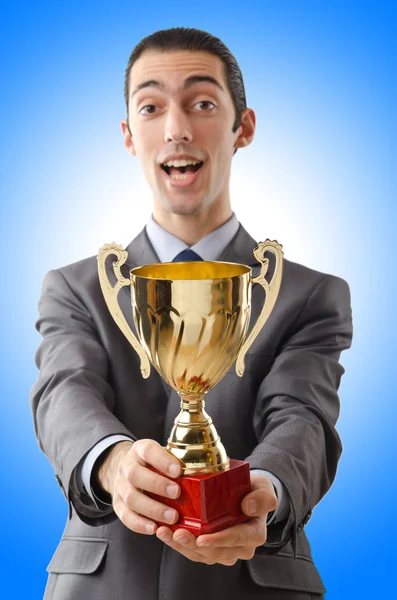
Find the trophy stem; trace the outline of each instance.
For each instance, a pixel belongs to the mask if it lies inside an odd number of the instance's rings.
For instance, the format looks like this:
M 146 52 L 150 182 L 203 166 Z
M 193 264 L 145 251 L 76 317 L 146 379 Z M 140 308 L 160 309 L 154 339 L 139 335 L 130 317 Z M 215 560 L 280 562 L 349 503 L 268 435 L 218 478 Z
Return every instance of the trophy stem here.
M 229 460 L 211 419 L 204 409 L 205 405 L 204 394 L 185 394 L 179 393 L 181 400 L 181 410 L 174 422 L 174 426 L 168 440 L 167 449 L 184 464 L 183 475 L 215 473 L 229 469 Z

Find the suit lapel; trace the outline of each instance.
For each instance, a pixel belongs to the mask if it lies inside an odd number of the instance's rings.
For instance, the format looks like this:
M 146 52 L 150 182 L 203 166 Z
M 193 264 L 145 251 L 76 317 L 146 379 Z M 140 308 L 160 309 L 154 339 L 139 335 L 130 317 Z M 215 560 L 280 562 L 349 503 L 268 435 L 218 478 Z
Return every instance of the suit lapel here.
M 256 259 L 253 253 L 254 248 L 258 245 L 241 224 L 234 238 L 228 247 L 224 251 L 219 260 L 223 261 L 240 263 L 251 267 L 253 277 L 257 276 L 261 269 L 261 265 Z M 251 293 L 251 315 L 248 335 L 257 320 L 262 309 L 265 297 L 263 289 L 261 285 L 253 285 Z M 275 259 L 271 257 L 271 253 L 268 253 L 270 262 L 266 278 L 269 283 L 273 275 L 275 266 Z
M 128 254 L 128 258 L 125 264 L 131 269 L 132 268 L 149 264 L 159 263 L 160 261 L 152 245 L 151 244 L 146 232 L 146 228 L 144 228 L 138 235 L 126 248 Z
M 253 254 L 253 249 L 257 246 L 257 242 L 251 237 L 241 224 L 235 236 L 219 258 L 220 261 L 239 263 L 252 267 L 260 266 L 256 260 Z

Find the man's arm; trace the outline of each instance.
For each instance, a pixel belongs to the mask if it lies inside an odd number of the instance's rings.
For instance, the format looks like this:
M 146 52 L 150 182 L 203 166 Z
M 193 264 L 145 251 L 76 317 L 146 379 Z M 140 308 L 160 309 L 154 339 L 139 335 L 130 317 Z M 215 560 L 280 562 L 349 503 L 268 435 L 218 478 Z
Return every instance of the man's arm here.
M 114 393 L 108 382 L 109 368 L 107 354 L 99 340 L 93 319 L 81 299 L 74 294 L 64 277 L 59 271 L 50 271 L 45 278 L 39 306 L 40 316 L 36 326 L 43 339 L 36 354 L 36 363 L 40 371 L 38 379 L 31 392 L 31 401 L 35 430 L 39 445 L 53 465 L 57 479 L 68 501 L 72 502 L 80 517 L 93 525 L 100 524 L 108 512 L 97 508 L 88 495 L 81 494 L 75 480 L 76 468 L 85 455 L 101 440 L 110 435 L 123 435 L 134 438 L 132 434 L 112 413 L 115 400 Z M 107 519 L 116 518 L 113 512 Z
M 131 487 L 125 475 L 129 475 L 129 469 L 136 474 L 138 466 L 143 463 L 147 446 L 155 451 L 149 452 L 148 463 L 164 473 L 165 477 L 143 468 L 138 474 L 143 471 L 146 483 L 140 482 L 140 487 L 164 496 L 170 495 L 167 489 L 172 488 L 171 498 L 180 492 L 179 487 L 171 480 L 180 474 L 180 463 L 154 440 L 141 440 L 135 443 L 120 441 L 112 446 L 104 462 L 109 466 L 109 476 L 105 479 L 111 482 L 111 487 L 100 486 L 112 495 L 113 507 L 95 500 L 82 488 L 82 469 L 86 460 L 102 440 L 108 440 L 109 436 L 123 436 L 135 441 L 136 437 L 114 416 L 115 395 L 109 383 L 109 365 L 107 352 L 101 343 L 92 317 L 81 298 L 72 289 L 60 271 L 50 271 L 44 280 L 42 296 L 39 303 L 40 317 L 36 325 L 43 338 L 36 355 L 37 365 L 40 371 L 38 381 L 31 391 L 31 400 L 35 429 L 39 445 L 53 464 L 56 474 L 56 479 L 69 503 L 73 505 L 81 520 L 93 526 L 100 525 L 119 517 L 127 527 L 133 528 L 130 513 L 124 510 L 124 498 L 131 498 Z M 141 493 L 139 500 L 140 512 L 155 512 L 158 521 L 168 507 Z M 116 458 L 128 453 L 128 470 L 121 471 L 116 468 L 119 462 Z M 174 510 L 165 521 L 171 523 L 177 521 L 178 513 Z M 141 533 L 154 533 L 154 526 L 149 532 L 142 527 Z
M 297 318 L 289 336 L 282 344 L 270 372 L 263 381 L 257 395 L 254 423 L 259 443 L 248 459 L 252 468 L 265 468 L 272 472 L 285 486 L 291 501 L 291 513 L 287 522 L 269 528 L 266 546 L 262 550 L 266 552 L 278 551 L 291 537 L 295 551 L 296 536 L 310 518 L 312 510 L 329 489 L 334 479 L 342 447 L 335 425 L 339 415 L 339 400 L 337 392 L 344 369 L 338 362 L 342 351 L 350 347 L 352 336 L 352 325 L 349 288 L 344 280 L 331 276 L 325 276 L 315 287 Z
M 276 553 L 292 538 L 293 549 L 296 556 L 296 537 L 310 517 L 312 509 L 329 489 L 334 478 L 342 447 L 335 426 L 339 413 L 338 387 L 344 370 L 338 361 L 342 351 L 351 346 L 352 328 L 349 288 L 344 280 L 325 275 L 314 288 L 301 310 L 288 337 L 283 341 L 270 372 L 263 381 L 258 392 L 254 420 L 259 443 L 248 459 L 252 470 L 265 469 L 277 477 L 287 491 L 291 504 L 291 511 L 287 521 L 275 523 L 267 527 L 266 518 L 271 500 L 271 489 L 261 486 L 271 482 L 262 476 L 252 476 L 253 490 L 242 502 L 243 513 L 255 517 L 247 522 L 213 534 L 203 535 L 197 538 L 182 530 L 178 530 L 173 534 L 167 527 L 160 527 L 156 533 L 164 542 L 192 560 L 211 563 L 233 564 L 239 559 L 249 559 L 254 551 L 262 553 Z M 249 509 L 249 502 L 254 493 L 256 509 L 252 515 Z

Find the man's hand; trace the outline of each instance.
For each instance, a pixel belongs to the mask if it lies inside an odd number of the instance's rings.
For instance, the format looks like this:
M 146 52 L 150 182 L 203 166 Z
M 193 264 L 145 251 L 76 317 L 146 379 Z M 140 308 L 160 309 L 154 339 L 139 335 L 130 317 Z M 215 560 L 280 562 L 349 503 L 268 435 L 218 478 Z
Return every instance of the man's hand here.
M 251 475 L 252 490 L 242 501 L 241 506 L 243 513 L 252 518 L 246 522 L 213 534 L 202 535 L 197 538 L 191 533 L 184 529 L 179 529 L 173 533 L 168 527 L 162 526 L 157 529 L 156 535 L 165 543 L 191 560 L 197 562 L 201 562 L 209 565 L 218 563 L 228 566 L 234 565 L 238 559 L 247 560 L 252 558 L 257 547 L 265 543 L 267 535 L 266 519 L 269 512 L 274 511 L 277 505 L 277 500 L 273 485 L 268 479 L 260 475 Z
M 180 487 L 171 478 L 178 477 L 181 473 L 181 466 L 177 459 L 173 458 L 167 450 L 155 441 L 148 439 L 144 439 L 134 442 L 123 441 L 116 444 L 105 459 L 98 471 L 98 478 L 102 487 L 112 495 L 113 507 L 116 513 L 125 526 L 135 532 L 150 535 L 156 532 L 158 526 L 155 521 L 164 522 L 172 524 L 178 520 L 179 516 L 177 511 L 147 496 L 144 492 L 150 492 L 169 498 L 177 498 L 180 494 Z M 150 470 L 147 466 L 151 466 L 166 476 L 163 476 Z

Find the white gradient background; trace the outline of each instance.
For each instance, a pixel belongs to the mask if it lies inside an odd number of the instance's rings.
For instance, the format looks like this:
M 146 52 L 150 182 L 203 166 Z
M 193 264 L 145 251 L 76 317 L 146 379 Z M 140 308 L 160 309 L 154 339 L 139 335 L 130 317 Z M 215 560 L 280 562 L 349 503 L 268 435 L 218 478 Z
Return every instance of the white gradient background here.
M 46 271 L 94 254 L 103 243 L 115 240 L 126 245 L 143 227 L 150 213 L 151 197 L 137 163 L 123 149 L 119 123 L 124 116 L 123 75 L 129 53 L 139 39 L 157 29 L 179 25 L 200 27 L 220 36 L 236 55 L 244 75 L 249 105 L 257 111 L 258 127 L 255 143 L 234 157 L 232 192 L 234 211 L 256 239 L 275 238 L 283 243 L 287 258 L 345 278 L 351 286 L 355 330 L 354 347 L 341 358 L 346 370 L 341 388 L 342 410 L 338 426 L 345 447 L 335 485 L 315 511 L 307 529 L 315 559 L 332 600 L 392 597 L 395 538 L 395 375 L 396 335 L 395 298 L 396 177 L 392 165 L 396 128 L 396 35 L 394 2 L 288 1 L 193 3 L 179 2 L 116 2 L 0 2 L 2 51 L 0 111 L 2 285 L 1 304 L 2 329 L 1 364 L 3 389 L 1 431 L 1 597 L 39 599 L 43 593 L 47 566 L 63 530 L 68 509 L 46 458 L 39 452 L 33 432 L 27 395 L 36 378 L 33 356 L 40 339 L 34 328 L 42 280 Z

